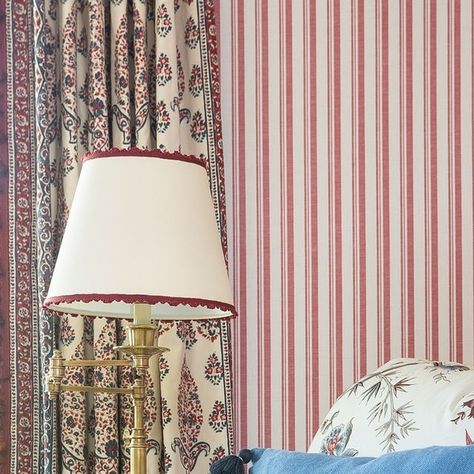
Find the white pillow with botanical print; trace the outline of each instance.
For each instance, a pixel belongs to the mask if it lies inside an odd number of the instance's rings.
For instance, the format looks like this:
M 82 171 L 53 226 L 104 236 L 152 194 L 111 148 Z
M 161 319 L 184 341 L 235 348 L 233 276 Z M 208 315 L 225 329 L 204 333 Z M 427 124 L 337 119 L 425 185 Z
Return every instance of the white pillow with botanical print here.
M 341 395 L 331 409 L 321 425 L 312 442 L 308 452 L 322 452 L 330 455 L 363 456 L 377 456 L 389 452 L 426 447 L 436 445 L 460 445 L 473 444 L 474 434 L 474 369 L 456 363 L 431 361 L 416 359 L 395 359 L 369 374 L 353 385 Z

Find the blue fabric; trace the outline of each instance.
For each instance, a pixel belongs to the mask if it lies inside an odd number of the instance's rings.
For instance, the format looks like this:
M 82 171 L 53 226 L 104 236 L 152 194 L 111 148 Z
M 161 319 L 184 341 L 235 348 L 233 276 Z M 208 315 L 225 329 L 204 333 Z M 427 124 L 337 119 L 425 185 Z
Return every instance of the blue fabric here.
M 260 448 L 252 450 L 252 462 L 253 466 L 250 470 L 250 474 L 287 474 L 291 473 L 300 474 L 392 474 L 406 473 L 427 474 L 474 474 L 474 446 L 432 447 L 386 454 L 376 458 L 331 456 L 323 454 L 292 452 Z

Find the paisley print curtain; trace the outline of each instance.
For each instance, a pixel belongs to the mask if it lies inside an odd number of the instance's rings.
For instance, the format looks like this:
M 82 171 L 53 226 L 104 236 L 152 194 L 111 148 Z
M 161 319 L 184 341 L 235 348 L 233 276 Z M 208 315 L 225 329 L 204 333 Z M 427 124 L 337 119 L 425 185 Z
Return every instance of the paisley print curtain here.
M 37 191 L 36 203 L 38 291 L 40 304 L 45 297 L 55 258 L 81 169 L 81 156 L 88 151 L 120 147 L 158 148 L 197 155 L 207 159 L 210 185 L 225 247 L 225 226 L 222 152 L 219 116 L 219 92 L 213 2 L 201 0 L 88 0 L 35 0 L 33 4 Z M 164 323 L 159 325 L 160 345 L 171 348 L 170 352 L 153 359 L 148 380 L 147 427 L 149 437 L 148 466 L 150 473 L 208 472 L 208 465 L 231 450 L 231 424 L 228 321 Z M 123 437 L 132 420 L 131 401 L 126 397 L 64 393 L 57 408 L 44 399 L 44 408 L 41 413 L 41 471 L 71 473 L 124 473 L 129 471 L 129 457 Z M 65 315 L 57 320 L 54 315 L 40 312 L 41 365 L 45 368 L 54 346 L 59 346 L 67 358 L 116 358 L 113 347 L 123 342 L 125 321 Z M 87 383 L 104 386 L 129 385 L 131 378 L 130 370 L 100 369 L 70 369 L 67 374 L 68 383 Z

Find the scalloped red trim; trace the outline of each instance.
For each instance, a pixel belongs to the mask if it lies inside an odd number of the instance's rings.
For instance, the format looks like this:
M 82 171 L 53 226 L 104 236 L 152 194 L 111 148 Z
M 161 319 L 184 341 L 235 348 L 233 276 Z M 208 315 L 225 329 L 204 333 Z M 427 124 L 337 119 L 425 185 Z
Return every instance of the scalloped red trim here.
M 191 155 L 186 155 L 176 151 L 172 152 L 163 151 L 158 149 L 149 150 L 136 147 L 126 148 L 121 149 L 121 148 L 114 147 L 104 151 L 87 152 L 84 156 L 82 162 L 94 159 L 111 157 L 122 156 L 142 156 L 166 159 L 175 160 L 196 164 L 205 168 L 206 170 L 206 164 L 204 160 L 198 157 Z
M 232 316 L 226 316 L 223 318 L 238 316 L 234 306 L 229 304 L 213 300 L 194 298 L 144 295 L 134 294 L 75 294 L 73 295 L 67 295 L 51 297 L 46 299 L 43 306 L 48 309 L 51 305 L 66 303 L 72 303 L 77 301 L 87 303 L 97 301 L 105 303 L 120 302 L 132 304 L 136 303 L 149 304 L 154 304 L 159 303 L 164 304 L 168 304 L 172 306 L 185 305 L 196 307 L 201 306 L 210 309 L 219 309 L 230 312 Z

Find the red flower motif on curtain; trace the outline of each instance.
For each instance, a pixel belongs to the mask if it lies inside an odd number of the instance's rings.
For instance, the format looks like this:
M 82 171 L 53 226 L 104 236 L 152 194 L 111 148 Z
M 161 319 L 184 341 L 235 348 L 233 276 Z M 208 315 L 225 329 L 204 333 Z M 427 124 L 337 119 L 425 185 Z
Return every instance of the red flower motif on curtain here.
M 163 86 L 167 84 L 171 80 L 172 76 L 172 71 L 169 58 L 165 53 L 161 53 L 157 61 L 156 68 L 156 79 L 158 86 Z
M 172 414 L 171 410 L 168 405 L 168 403 L 166 399 L 162 397 L 161 400 L 161 422 L 163 427 L 165 426 L 172 421 Z
M 169 128 L 171 120 L 170 115 L 167 109 L 167 107 L 164 101 L 160 100 L 157 104 L 156 109 L 156 128 L 158 133 L 163 133 Z
M 169 374 L 170 370 L 169 363 L 166 358 L 163 354 L 160 354 L 159 358 L 159 362 L 160 380 L 163 381 L 165 377 Z
M 189 17 L 186 22 L 185 29 L 185 44 L 191 49 L 195 49 L 199 42 L 199 30 L 197 25 L 193 17 Z
M 223 431 L 227 425 L 227 419 L 225 407 L 224 403 L 220 401 L 215 401 L 213 408 L 209 416 L 208 421 L 213 430 L 218 433 Z
M 208 381 L 214 385 L 219 385 L 223 378 L 223 368 L 221 362 L 218 357 L 216 353 L 212 353 L 209 357 L 206 364 L 205 369 L 205 377 Z
M 204 141 L 207 135 L 206 123 L 202 115 L 201 111 L 196 111 L 192 117 L 192 121 L 190 127 L 192 137 L 196 142 L 200 143 Z
M 194 328 L 193 322 L 189 321 L 178 321 L 177 324 L 177 335 L 185 345 L 186 349 L 190 350 L 197 340 L 196 337 L 196 332 Z
M 165 447 L 162 457 L 160 467 L 161 467 L 161 471 L 165 474 L 169 472 L 172 467 L 172 462 L 170 454 L 166 451 Z
M 85 27 L 84 26 L 81 30 L 77 39 L 77 52 L 81 54 L 83 57 L 87 57 L 88 53 L 87 32 Z
M 60 319 L 59 324 L 60 328 L 59 333 L 60 342 L 65 346 L 67 346 L 71 344 L 75 338 L 75 332 L 72 326 L 69 321 L 69 317 L 65 315 Z
M 192 68 L 189 80 L 189 90 L 193 97 L 198 97 L 202 90 L 203 86 L 203 82 L 201 70 L 200 66 L 198 64 L 194 64 Z
M 215 320 L 205 320 L 198 323 L 197 329 L 200 335 L 201 335 L 207 339 L 212 342 L 216 341 L 220 335 L 220 325 L 219 321 Z
M 222 458 L 226 455 L 226 451 L 224 447 L 223 446 L 219 446 L 213 450 L 212 455 L 210 461 L 210 465 L 214 464 L 217 461 Z
M 171 31 L 172 27 L 172 22 L 166 6 L 163 2 L 157 9 L 156 14 L 156 24 L 157 32 L 158 36 L 162 37 L 166 37 L 169 32 Z

